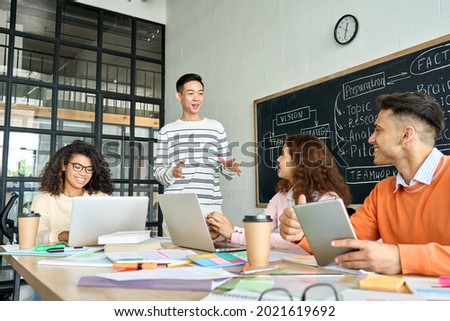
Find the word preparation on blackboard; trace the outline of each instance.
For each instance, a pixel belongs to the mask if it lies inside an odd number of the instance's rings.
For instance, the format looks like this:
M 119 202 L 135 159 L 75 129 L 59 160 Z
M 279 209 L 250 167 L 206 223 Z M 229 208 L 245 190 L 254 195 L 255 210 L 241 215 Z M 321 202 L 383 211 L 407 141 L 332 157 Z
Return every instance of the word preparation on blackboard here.
M 374 166 L 373 161 L 373 148 L 368 142 L 378 110 L 375 104 L 376 99 L 380 94 L 418 91 L 434 96 L 443 108 L 447 126 L 435 145 L 445 154 L 450 154 L 450 122 L 448 115 L 450 111 L 450 34 L 431 41 L 318 80 L 254 101 L 255 133 L 258 154 L 256 168 L 257 207 L 264 207 L 275 193 L 275 187 L 278 180 L 276 160 L 287 136 L 300 133 L 314 135 L 323 140 L 331 150 L 337 164 L 351 189 L 354 204 L 361 204 L 377 182 L 396 173 L 395 168 L 391 166 Z

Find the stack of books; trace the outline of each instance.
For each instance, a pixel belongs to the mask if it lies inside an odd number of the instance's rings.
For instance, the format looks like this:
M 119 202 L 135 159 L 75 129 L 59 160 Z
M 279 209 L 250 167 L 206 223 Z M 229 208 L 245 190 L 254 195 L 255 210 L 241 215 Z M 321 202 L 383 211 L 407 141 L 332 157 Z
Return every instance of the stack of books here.
M 123 252 L 132 251 L 153 250 L 161 248 L 161 244 L 159 240 L 150 237 L 150 231 L 146 230 L 147 231 L 125 231 L 117 232 L 99 236 L 98 241 L 99 244 L 104 244 L 104 252 Z

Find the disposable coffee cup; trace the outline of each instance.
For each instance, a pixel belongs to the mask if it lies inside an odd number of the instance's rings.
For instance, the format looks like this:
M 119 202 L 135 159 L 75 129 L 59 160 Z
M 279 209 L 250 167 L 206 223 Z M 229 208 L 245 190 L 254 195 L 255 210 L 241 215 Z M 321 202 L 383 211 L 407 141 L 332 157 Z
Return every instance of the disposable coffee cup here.
M 246 215 L 243 220 L 244 226 L 248 261 L 251 270 L 252 269 L 264 268 L 269 266 L 270 242 L 271 229 L 273 220 L 270 216 L 263 214 L 259 214 L 257 215 Z
M 27 249 L 36 247 L 36 242 L 37 236 L 40 217 L 40 214 L 36 213 L 32 211 L 33 212 L 27 213 L 23 213 L 18 215 L 18 223 L 19 249 Z

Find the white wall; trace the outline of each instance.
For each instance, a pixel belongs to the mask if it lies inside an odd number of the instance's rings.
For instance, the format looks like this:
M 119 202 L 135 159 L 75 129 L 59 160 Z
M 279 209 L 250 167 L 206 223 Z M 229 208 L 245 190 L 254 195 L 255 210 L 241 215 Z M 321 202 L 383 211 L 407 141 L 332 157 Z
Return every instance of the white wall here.
M 317 0 L 167 0 L 166 12 L 166 122 L 173 121 L 181 115 L 181 108 L 175 98 L 175 82 L 183 73 L 197 72 L 204 78 L 206 95 L 202 112 L 204 116 L 221 121 L 227 130 L 229 141 L 237 143 L 241 146 L 245 143 L 254 141 L 253 101 L 257 99 L 389 54 L 438 37 L 447 34 L 450 29 L 450 0 L 343 0 L 337 1 Z M 243 214 L 262 212 L 256 207 L 255 186 L 255 167 L 244 167 L 242 176 L 231 181 L 221 180 L 224 199 L 224 212 L 237 224 L 241 224 Z M 353 13 L 359 20 L 360 30 L 355 40 L 347 46 L 336 45 L 333 36 L 333 29 L 338 18 L 347 13 Z M 234 154 L 240 161 L 253 162 L 252 158 L 244 157 L 239 149 L 234 149 Z
M 116 12 L 135 17 L 158 23 L 165 24 L 166 22 L 166 0 L 105 0 L 74 0 L 76 2 L 92 6 L 97 7 Z

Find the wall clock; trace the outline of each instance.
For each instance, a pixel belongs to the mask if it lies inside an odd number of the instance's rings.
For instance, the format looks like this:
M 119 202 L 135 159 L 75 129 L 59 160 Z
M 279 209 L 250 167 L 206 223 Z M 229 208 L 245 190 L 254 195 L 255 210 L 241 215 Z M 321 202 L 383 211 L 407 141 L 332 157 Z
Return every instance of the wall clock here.
M 357 33 L 358 29 L 358 21 L 356 17 L 352 15 L 348 14 L 341 17 L 337 22 L 334 31 L 334 37 L 336 41 L 340 44 L 347 44 L 351 42 L 355 37 Z

